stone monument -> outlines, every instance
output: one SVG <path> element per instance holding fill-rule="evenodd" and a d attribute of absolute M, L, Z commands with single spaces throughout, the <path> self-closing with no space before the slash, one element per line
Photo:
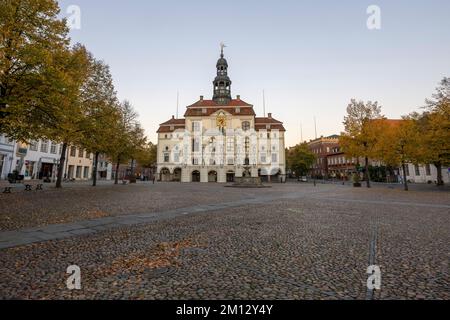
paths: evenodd
<path fill-rule="evenodd" d="M 251 166 L 244 166 L 244 170 L 243 175 L 242 177 L 236 177 L 235 179 L 235 183 L 232 185 L 226 187 L 243 188 L 270 188 L 270 186 L 264 186 L 262 182 L 260 177 L 252 177 L 251 172 Z"/>

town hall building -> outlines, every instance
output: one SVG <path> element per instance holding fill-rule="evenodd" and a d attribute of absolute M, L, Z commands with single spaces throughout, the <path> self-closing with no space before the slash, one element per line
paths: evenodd
<path fill-rule="evenodd" d="M 223 45 L 221 55 L 216 65 L 217 75 L 213 83 L 213 100 L 208 100 L 201 96 L 199 100 L 188 107 L 182 119 L 173 117 L 168 121 L 161 124 L 158 131 L 158 178 L 164 182 L 172 181 L 185 182 L 215 182 L 222 183 L 233 182 L 235 178 L 251 174 L 252 177 L 261 177 L 263 181 L 283 182 L 285 178 L 286 169 L 285 150 L 285 129 L 282 122 L 277 120 L 269 113 L 267 117 L 257 117 L 253 105 L 246 102 L 239 96 L 232 98 L 231 91 L 232 82 L 228 74 L 228 61 L 224 58 Z"/>

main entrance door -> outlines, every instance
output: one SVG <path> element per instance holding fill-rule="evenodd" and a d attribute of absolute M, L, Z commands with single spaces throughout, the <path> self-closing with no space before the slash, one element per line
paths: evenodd
<path fill-rule="evenodd" d="M 235 173 L 230 171 L 230 172 L 227 173 L 227 181 L 228 183 L 232 183 L 235 182 Z"/>
<path fill-rule="evenodd" d="M 192 174 L 192 182 L 200 182 L 200 172 L 198 171 L 193 171 Z"/>
<path fill-rule="evenodd" d="M 208 182 L 216 183 L 218 180 L 218 176 L 216 171 L 210 171 L 208 174 Z"/>
<path fill-rule="evenodd" d="M 41 167 L 41 170 L 39 175 L 39 179 L 50 178 L 52 177 L 53 169 L 53 164 L 45 163 L 43 163 Z"/>

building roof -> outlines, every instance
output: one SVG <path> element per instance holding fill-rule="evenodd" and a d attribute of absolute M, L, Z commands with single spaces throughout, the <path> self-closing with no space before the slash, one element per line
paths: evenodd
<path fill-rule="evenodd" d="M 286 131 L 286 130 L 283 125 L 283 122 L 280 121 L 273 118 L 271 113 L 270 112 L 268 117 L 256 117 L 255 120 L 255 129 L 256 131 L 263 130 L 269 130 L 267 131 L 273 130 Z"/>
<path fill-rule="evenodd" d="M 188 108 L 185 114 L 185 117 L 201 117 L 210 116 L 215 113 L 221 110 L 233 115 L 254 116 L 255 116 L 255 111 L 254 113 L 253 107 L 225 107 L 220 107 L 198 108 Z M 239 111 L 236 109 L 239 108 Z"/>
<path fill-rule="evenodd" d="M 256 117 L 255 120 L 255 124 L 282 124 L 282 122 L 275 119 L 270 116 L 268 117 Z"/>
<path fill-rule="evenodd" d="M 307 144 L 309 145 L 313 145 L 319 143 L 338 143 L 340 138 L 340 136 L 338 135 L 330 135 L 332 136 L 324 137 L 322 135 L 322 137 L 312 140 Z"/>
<path fill-rule="evenodd" d="M 170 133 L 176 131 L 174 130 L 184 129 L 185 127 L 185 119 L 175 119 L 174 115 L 173 117 L 172 115 L 172 119 L 161 124 L 157 132 L 158 133 Z"/>
<path fill-rule="evenodd" d="M 185 125 L 185 119 L 175 119 L 174 115 L 170 120 L 161 124 L 160 125 L 160 126 L 169 125 Z"/>
<path fill-rule="evenodd" d="M 230 100 L 227 104 L 223 105 L 219 104 L 213 100 L 204 100 L 202 97 L 200 100 L 193 104 L 187 107 L 189 108 L 198 107 L 248 107 L 253 107 L 253 106 L 240 99 L 234 99 Z"/>

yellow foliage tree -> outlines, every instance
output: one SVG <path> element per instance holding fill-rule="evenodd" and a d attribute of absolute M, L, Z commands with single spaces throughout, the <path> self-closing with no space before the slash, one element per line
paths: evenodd
<path fill-rule="evenodd" d="M 352 99 L 347 108 L 347 115 L 344 120 L 345 131 L 340 138 L 340 143 L 342 148 L 348 157 L 363 158 L 365 165 L 364 175 L 368 189 L 370 187 L 369 164 L 369 160 L 376 152 L 377 141 L 383 129 L 383 123 L 374 120 L 382 119 L 381 108 L 377 102 L 372 102 L 370 101 L 366 103 Z"/>

